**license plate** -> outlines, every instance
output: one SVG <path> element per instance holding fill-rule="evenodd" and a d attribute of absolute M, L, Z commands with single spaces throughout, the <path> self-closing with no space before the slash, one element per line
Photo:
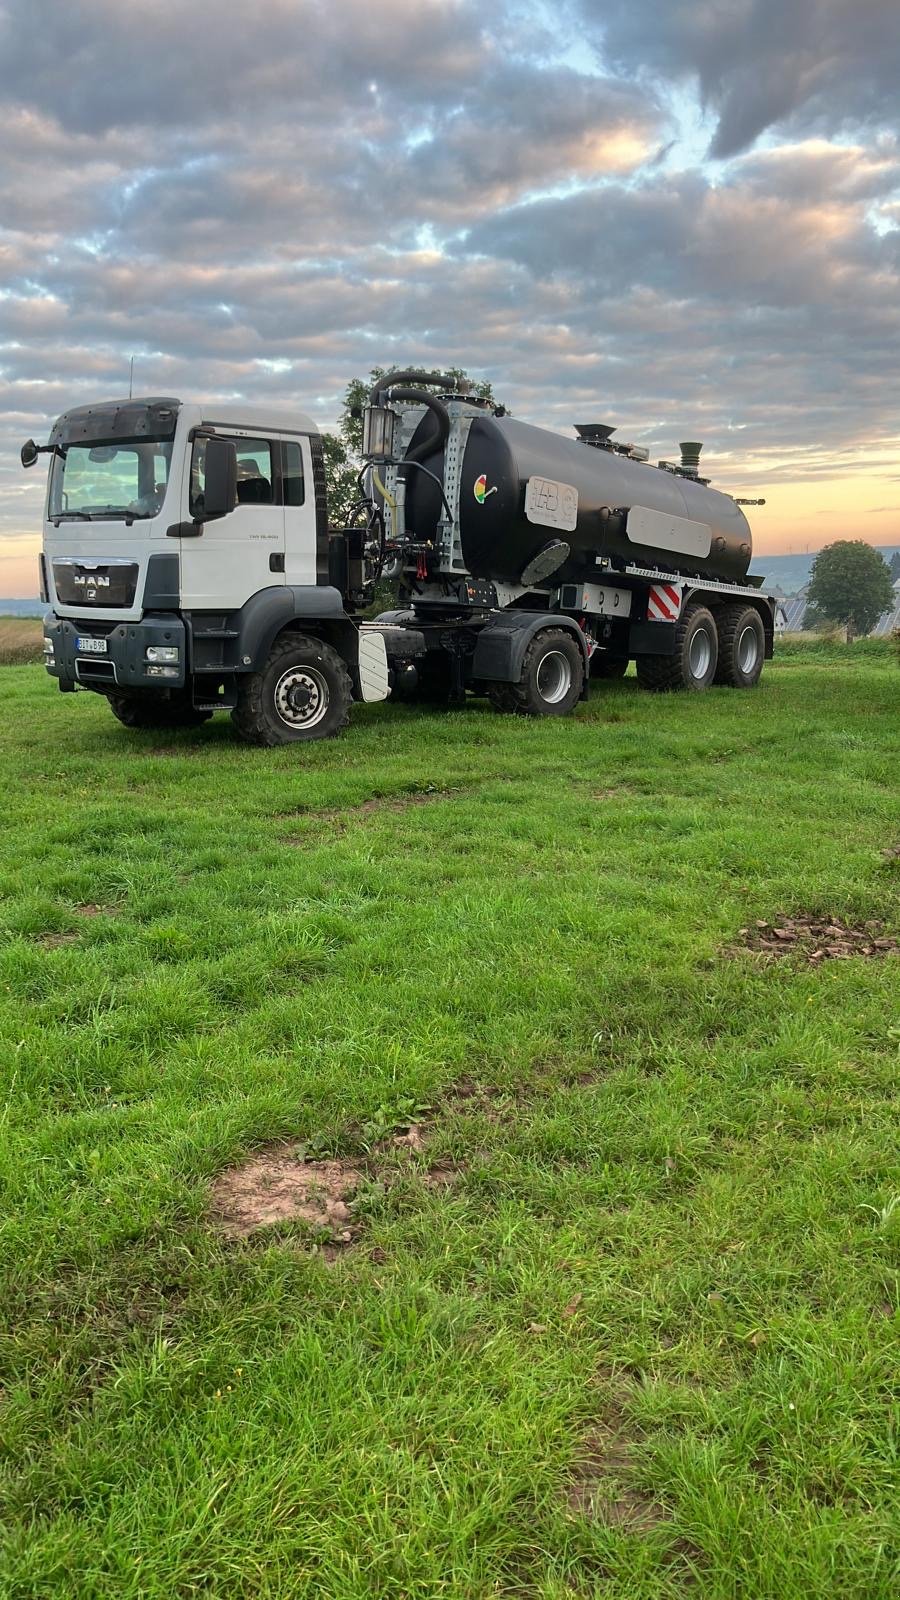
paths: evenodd
<path fill-rule="evenodd" d="M 76 636 L 76 649 L 78 653 L 87 654 L 107 654 L 107 639 L 87 636 Z"/>

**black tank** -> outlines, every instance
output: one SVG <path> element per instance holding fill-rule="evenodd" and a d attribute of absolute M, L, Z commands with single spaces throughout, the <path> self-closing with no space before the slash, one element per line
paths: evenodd
<path fill-rule="evenodd" d="M 510 418 L 481 413 L 473 418 L 465 448 L 460 489 L 460 528 L 465 565 L 474 577 L 518 583 L 529 564 L 553 538 L 570 545 L 570 556 L 553 573 L 553 582 L 582 581 L 597 573 L 597 556 L 610 558 L 615 567 L 626 562 L 731 582 L 744 581 L 752 555 L 751 531 L 742 511 L 729 496 L 688 478 Z M 406 524 L 409 535 L 433 540 L 442 510 L 438 488 L 423 472 L 407 472 Z M 681 551 L 670 544 L 639 543 L 626 529 L 626 512 L 634 506 L 709 528 L 709 539 L 678 524 L 670 537 L 700 547 Z M 420 458 L 441 479 L 443 475 L 443 450 Z M 412 443 L 426 439 L 433 421 L 425 417 Z M 577 508 L 570 492 L 560 496 L 557 485 L 576 492 Z M 557 524 L 575 520 L 574 528 Z M 527 499 L 532 502 L 530 518 L 526 510 Z"/>

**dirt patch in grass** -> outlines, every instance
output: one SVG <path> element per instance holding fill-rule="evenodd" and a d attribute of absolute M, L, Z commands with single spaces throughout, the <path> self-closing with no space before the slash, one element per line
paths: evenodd
<path fill-rule="evenodd" d="M 302 807 L 274 814 L 278 820 L 290 819 L 323 821 L 348 826 L 351 822 L 384 812 L 401 813 L 409 809 L 439 802 L 453 797 L 461 792 L 459 788 L 427 789 L 391 796 L 374 796 L 354 806 L 314 809 Z M 282 842 L 291 845 L 304 843 L 303 839 L 286 835 Z"/>
<path fill-rule="evenodd" d="M 606 1420 L 593 1426 L 584 1436 L 575 1459 L 565 1498 L 568 1510 L 572 1513 L 627 1533 L 648 1533 L 668 1522 L 666 1510 L 635 1484 L 634 1439 L 627 1434 L 623 1415 L 615 1411 Z"/>
<path fill-rule="evenodd" d="M 223 1232 L 232 1237 L 245 1237 L 259 1229 L 283 1221 L 301 1221 L 327 1234 L 337 1242 L 349 1244 L 357 1231 L 350 1204 L 364 1177 L 360 1169 L 349 1162 L 335 1159 L 307 1161 L 298 1147 L 282 1145 L 263 1150 L 243 1164 L 224 1170 L 212 1187 L 212 1210 Z"/>
<path fill-rule="evenodd" d="M 829 959 L 848 959 L 854 956 L 878 959 L 900 951 L 900 941 L 886 933 L 881 922 L 871 920 L 859 925 L 847 925 L 837 919 L 829 920 L 800 913 L 794 916 L 780 918 L 777 922 L 758 921 L 754 926 L 739 929 L 743 947 L 767 957 L 781 957 L 794 953 L 802 955 L 810 965 L 816 966 Z"/>
<path fill-rule="evenodd" d="M 80 936 L 78 930 L 69 930 L 61 931 L 49 930 L 36 936 L 36 943 L 47 949 L 57 948 L 76 943 Z M 75 914 L 82 918 L 89 919 L 101 916 L 113 916 L 117 914 L 118 906 L 104 906 L 93 903 L 80 903 L 73 907 Z"/>
<path fill-rule="evenodd" d="M 451 1158 L 439 1158 L 427 1166 L 409 1164 L 424 1155 L 431 1135 L 428 1125 L 413 1122 L 388 1135 L 359 1157 L 308 1159 L 304 1145 L 279 1143 L 259 1150 L 248 1160 L 223 1171 L 212 1184 L 210 1212 L 215 1223 L 227 1237 L 242 1238 L 278 1223 L 300 1221 L 319 1236 L 317 1243 L 329 1260 L 358 1240 L 364 1228 L 364 1218 L 357 1209 L 359 1191 L 374 1183 L 386 1189 L 411 1170 L 426 1189 L 441 1191 L 451 1186 L 464 1168 Z"/>

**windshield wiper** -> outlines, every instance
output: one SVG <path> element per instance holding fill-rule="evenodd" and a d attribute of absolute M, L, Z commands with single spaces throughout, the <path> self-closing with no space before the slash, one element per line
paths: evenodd
<path fill-rule="evenodd" d="M 51 519 L 57 528 L 62 520 L 85 520 L 89 521 L 93 520 L 89 513 L 82 511 L 67 511 L 54 514 Z"/>

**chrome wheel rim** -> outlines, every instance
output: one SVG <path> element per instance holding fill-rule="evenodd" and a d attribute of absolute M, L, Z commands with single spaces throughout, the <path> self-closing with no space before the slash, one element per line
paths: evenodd
<path fill-rule="evenodd" d="M 690 641 L 689 652 L 689 666 L 692 677 L 699 680 L 705 677 L 709 669 L 712 658 L 712 645 L 708 631 L 704 626 L 697 629 Z"/>
<path fill-rule="evenodd" d="M 742 631 L 739 637 L 737 651 L 737 660 L 740 671 L 746 675 L 751 674 L 756 667 L 759 655 L 759 643 L 756 631 L 752 625 L 747 625 Z"/>
<path fill-rule="evenodd" d="M 564 700 L 572 687 L 572 670 L 570 660 L 560 651 L 548 651 L 541 660 L 538 667 L 536 680 L 538 693 L 546 704 L 557 704 Z"/>
<path fill-rule="evenodd" d="M 291 729 L 306 731 L 318 725 L 327 713 L 330 697 L 327 680 L 317 668 L 305 664 L 290 667 L 282 674 L 276 685 L 274 699 L 276 712 L 282 722 Z"/>

